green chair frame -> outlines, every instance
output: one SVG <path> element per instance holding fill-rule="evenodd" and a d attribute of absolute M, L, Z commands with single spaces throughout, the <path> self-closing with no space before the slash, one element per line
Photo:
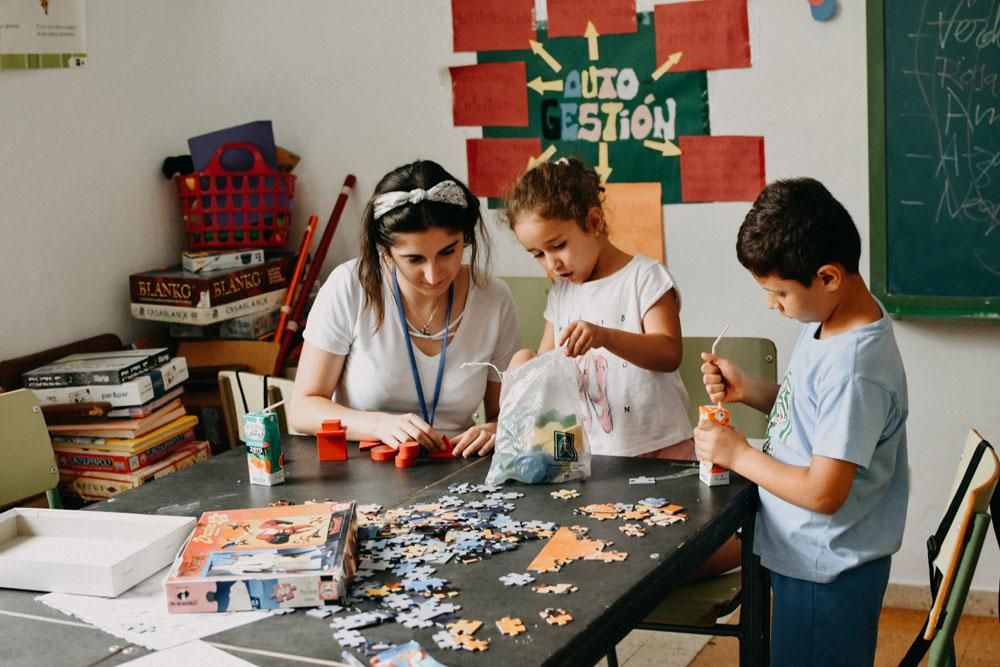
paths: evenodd
<path fill-rule="evenodd" d="M 44 492 L 50 508 L 61 508 L 61 500 L 58 493 L 59 476 L 55 457 L 46 424 L 37 400 L 31 390 L 19 389 L 0 395 L 0 424 L 4 424 L 0 436 L 0 458 L 10 464 L 0 467 L 0 507 L 13 505 Z"/>

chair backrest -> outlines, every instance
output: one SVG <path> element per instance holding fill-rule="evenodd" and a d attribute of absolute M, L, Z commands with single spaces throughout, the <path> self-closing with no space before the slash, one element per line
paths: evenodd
<path fill-rule="evenodd" d="M 502 277 L 511 289 L 515 303 L 523 346 L 537 351 L 544 330 L 545 324 L 543 315 L 552 281 L 544 277 Z"/>
<path fill-rule="evenodd" d="M 749 337 L 725 337 L 719 343 L 716 350 L 718 354 L 734 362 L 747 374 L 777 383 L 777 364 L 775 343 L 769 339 Z M 688 415 L 694 425 L 698 420 L 698 406 L 708 402 L 702 378 L 700 353 L 710 351 L 715 338 L 710 337 L 683 337 L 684 354 L 679 371 L 689 397 Z M 731 423 L 750 438 L 762 438 L 766 436 L 768 416 L 742 404 L 732 404 L 725 406 L 731 410 Z"/>
<path fill-rule="evenodd" d="M 264 378 L 267 378 L 268 396 L 267 405 L 282 401 L 286 402 L 274 410 L 277 414 L 281 431 L 293 435 L 302 434 L 289 428 L 286 416 L 286 409 L 292 395 L 293 381 L 288 379 L 245 372 L 231 371 L 219 371 L 218 380 L 226 428 L 230 439 L 230 447 L 234 447 L 245 440 L 242 424 L 246 411 L 259 411 L 264 409 Z"/>
<path fill-rule="evenodd" d="M 50 437 L 39 405 L 33 393 L 26 389 L 21 389 L 0 394 L 0 483 L 0 506 L 4 506 L 54 489 L 58 485 L 59 477 Z"/>
<path fill-rule="evenodd" d="M 940 544 L 940 548 L 933 565 L 941 573 L 941 580 L 928 617 L 925 639 L 933 639 L 941 612 L 947 604 L 957 575 L 969 544 L 970 531 L 976 515 L 987 513 L 1000 476 L 1000 462 L 994 450 L 976 430 L 970 430 L 966 440 L 953 483 L 942 524 L 947 524 L 947 530 Z M 964 490 L 960 488 L 967 475 L 970 481 Z M 982 446 L 983 450 L 977 459 L 974 453 Z"/>

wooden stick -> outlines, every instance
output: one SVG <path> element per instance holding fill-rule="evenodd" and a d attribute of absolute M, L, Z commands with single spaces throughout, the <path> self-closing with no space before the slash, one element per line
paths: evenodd
<path fill-rule="evenodd" d="M 280 342 L 288 317 L 291 312 L 295 293 L 300 281 L 306 263 L 314 232 L 318 222 L 318 216 L 312 215 L 309 219 L 300 247 L 295 269 L 287 290 L 280 314 L 273 341 Z"/>
<path fill-rule="evenodd" d="M 356 177 L 352 174 L 348 174 L 345 180 L 332 212 L 316 250 L 315 256 L 310 264 L 300 291 L 281 337 L 280 345 L 272 375 L 280 377 L 293 339 L 311 292 L 323 263 L 331 241 L 344 209 L 349 195 L 356 182 Z"/>

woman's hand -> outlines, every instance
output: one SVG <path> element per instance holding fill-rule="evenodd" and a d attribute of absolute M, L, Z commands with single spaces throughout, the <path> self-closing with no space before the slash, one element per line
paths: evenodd
<path fill-rule="evenodd" d="M 491 452 L 494 448 L 496 423 L 487 423 L 472 427 L 452 440 L 453 446 L 453 454 L 465 458 L 475 455 L 483 456 Z"/>
<path fill-rule="evenodd" d="M 415 441 L 431 451 L 439 451 L 445 448 L 440 435 L 426 422 L 418 416 L 412 413 L 400 414 L 380 413 L 376 419 L 374 434 L 381 442 L 397 449 L 402 442 Z"/>

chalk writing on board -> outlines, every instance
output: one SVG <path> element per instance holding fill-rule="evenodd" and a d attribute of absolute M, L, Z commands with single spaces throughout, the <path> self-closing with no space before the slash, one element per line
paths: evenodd
<path fill-rule="evenodd" d="M 886 3 L 887 17 L 906 17 L 887 31 L 887 191 L 890 201 L 890 245 L 899 255 L 889 273 L 891 291 L 911 294 L 942 293 L 941 287 L 955 295 L 986 296 L 1000 294 L 1000 2 L 989 0 L 895 0 Z"/>

